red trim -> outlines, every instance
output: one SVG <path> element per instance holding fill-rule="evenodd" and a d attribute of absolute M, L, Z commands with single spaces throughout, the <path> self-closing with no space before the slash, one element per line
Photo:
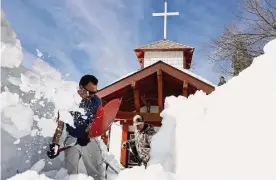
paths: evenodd
<path fill-rule="evenodd" d="M 68 149 L 72 147 L 73 146 L 67 146 L 65 147 L 59 148 L 58 151 L 59 153 Z"/>
<path fill-rule="evenodd" d="M 159 69 L 157 73 L 157 77 L 158 91 L 158 99 L 159 113 L 163 110 L 163 105 L 164 107 L 163 103 L 164 105 L 163 101 L 164 97 L 163 99 L 163 74 L 161 69 Z"/>
<path fill-rule="evenodd" d="M 210 94 L 215 88 L 211 85 L 204 82 L 171 66 L 162 62 L 163 61 L 160 61 L 156 63 L 133 74 L 105 87 L 98 92 L 97 95 L 102 98 L 103 98 L 119 90 L 132 84 L 133 81 L 137 81 L 141 80 L 150 75 L 155 74 L 158 69 L 162 69 L 162 71 L 177 79 L 181 81 L 185 80 L 190 84 L 197 88 L 197 89 L 202 90 L 208 94 Z"/>
<path fill-rule="evenodd" d="M 161 121 L 161 118 L 159 113 L 145 113 L 140 112 L 140 113 L 137 114 L 141 114 L 139 115 L 143 116 L 144 120 L 150 122 L 156 122 Z M 125 112 L 119 111 L 116 116 L 117 121 L 120 120 L 132 121 L 133 117 L 138 113 L 132 112 Z"/>
<path fill-rule="evenodd" d="M 122 133 L 122 145 L 123 143 L 123 142 L 127 141 L 128 135 L 128 124 L 123 124 Z M 124 167 L 128 166 L 127 165 L 127 152 L 123 147 L 121 150 L 121 162 Z"/>

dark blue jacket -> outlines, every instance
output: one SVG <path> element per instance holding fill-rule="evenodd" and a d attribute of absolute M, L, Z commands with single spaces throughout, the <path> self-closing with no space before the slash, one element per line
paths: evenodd
<path fill-rule="evenodd" d="M 86 138 L 88 134 L 89 133 L 85 132 L 90 123 L 91 123 L 94 121 L 94 117 L 97 111 L 98 107 L 102 105 L 101 99 L 96 95 L 94 95 L 91 100 L 89 100 L 83 99 L 80 104 L 79 107 L 84 109 L 84 113 L 86 113 L 83 115 L 79 112 L 76 111 L 72 112 L 73 111 L 70 112 L 74 119 L 74 124 L 76 128 L 71 127 L 70 125 L 66 124 L 67 130 L 70 135 L 77 138 Z"/>

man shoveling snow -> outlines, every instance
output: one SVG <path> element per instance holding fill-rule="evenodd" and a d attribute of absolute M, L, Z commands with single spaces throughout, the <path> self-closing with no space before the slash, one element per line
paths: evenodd
<path fill-rule="evenodd" d="M 75 127 L 70 126 L 68 123 L 65 123 L 58 119 L 58 125 L 50 145 L 50 149 L 47 153 L 48 157 L 52 159 L 59 155 L 60 139 L 65 125 L 68 135 L 63 143 L 65 147 L 71 147 L 65 150 L 65 167 L 68 171 L 69 174 L 78 174 L 79 161 L 81 157 L 82 159 L 88 175 L 93 177 L 95 180 L 99 179 L 103 176 L 103 172 L 101 152 L 98 140 L 94 139 L 90 140 L 88 136 L 89 133 L 88 130 L 91 124 L 94 120 L 94 118 L 98 109 L 102 104 L 101 99 L 96 95 L 98 82 L 97 78 L 92 75 L 84 75 L 80 80 L 78 93 L 82 99 L 80 103 L 79 107 L 84 109 L 84 115 L 77 111 L 73 112 L 70 112 L 73 118 Z"/>
<path fill-rule="evenodd" d="M 152 136 L 157 132 L 153 129 L 155 128 L 150 124 L 145 123 L 143 117 L 139 115 L 135 115 L 133 119 L 133 124 L 136 128 L 137 129 L 135 133 L 135 138 L 131 140 L 129 140 L 123 143 L 123 148 L 129 149 L 137 159 L 139 162 L 140 165 L 141 163 L 146 167 L 148 162 L 150 158 L 149 151 L 150 153 L 150 146 L 152 138 Z"/>

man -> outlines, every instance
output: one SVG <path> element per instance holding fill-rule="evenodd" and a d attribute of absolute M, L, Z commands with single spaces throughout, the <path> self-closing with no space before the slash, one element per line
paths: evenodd
<path fill-rule="evenodd" d="M 133 119 L 133 124 L 136 128 L 135 136 L 134 139 L 130 140 L 127 141 L 123 143 L 123 148 L 128 149 L 130 149 L 131 147 L 132 152 L 137 152 L 140 163 L 143 163 L 145 166 L 146 167 L 148 162 L 150 158 L 149 152 L 150 152 L 152 136 L 156 133 L 153 126 L 149 124 L 145 123 L 143 117 L 139 115 L 135 115 Z"/>
<path fill-rule="evenodd" d="M 50 149 L 47 153 L 48 157 L 52 159 L 60 154 L 56 151 L 60 146 L 59 142 L 62 134 L 63 128 L 66 126 L 67 136 L 64 142 L 64 146 L 73 146 L 65 151 L 65 167 L 68 171 L 69 174 L 78 174 L 79 159 L 82 157 L 87 173 L 95 179 L 101 179 L 103 168 L 101 165 L 102 161 L 101 157 L 101 153 L 99 149 L 98 143 L 96 139 L 91 140 L 88 138 L 88 134 L 87 130 L 90 125 L 94 120 L 94 115 L 96 114 L 98 107 L 102 105 L 101 99 L 96 95 L 98 82 L 97 78 L 92 75 L 84 75 L 80 80 L 78 93 L 82 99 L 80 103 L 79 107 L 84 109 L 84 115 L 77 111 L 69 113 L 73 116 L 75 128 L 66 123 L 64 127 L 64 122 L 58 120 L 58 126 L 53 137 L 52 142 L 50 145 Z"/>

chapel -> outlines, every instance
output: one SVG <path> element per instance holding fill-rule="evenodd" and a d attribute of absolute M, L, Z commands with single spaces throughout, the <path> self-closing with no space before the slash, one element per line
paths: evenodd
<path fill-rule="evenodd" d="M 143 115 L 146 123 L 154 125 L 157 131 L 162 125 L 162 119 L 159 115 L 164 108 L 164 102 L 166 97 L 171 96 L 180 96 L 188 97 L 197 91 L 200 90 L 208 94 L 215 90 L 216 86 L 207 80 L 195 74 L 190 71 L 192 61 L 195 50 L 193 47 L 166 39 L 166 28 L 167 16 L 172 15 L 178 15 L 178 13 L 171 13 L 167 12 L 167 1 L 165 0 L 165 13 L 153 13 L 154 16 L 164 16 L 164 39 L 159 41 L 150 43 L 134 49 L 134 52 L 140 65 L 140 69 L 114 82 L 99 90 L 97 94 L 102 100 L 103 104 L 104 104 L 115 98 L 122 98 L 122 103 L 115 119 L 116 124 L 111 127 L 107 135 L 103 138 L 109 146 L 109 151 L 118 155 L 122 165 L 126 167 L 131 167 L 137 165 L 137 163 L 130 153 L 123 149 L 121 149 L 121 144 L 125 141 L 134 137 L 134 132 L 135 128 L 132 125 L 132 118 L 137 114 Z M 121 134 L 118 137 L 118 132 Z"/>

